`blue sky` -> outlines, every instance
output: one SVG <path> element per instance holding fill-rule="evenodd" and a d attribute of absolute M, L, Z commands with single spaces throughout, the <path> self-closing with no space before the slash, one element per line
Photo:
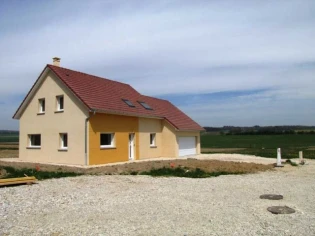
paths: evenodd
<path fill-rule="evenodd" d="M 61 57 L 61 66 L 128 83 L 143 94 L 168 99 L 202 125 L 207 126 L 239 125 L 243 126 L 260 125 L 315 125 L 315 1 L 311 0 L 245 1 L 118 1 L 111 0 L 103 1 L 15 1 L 0 1 L 0 68 L 1 72 L 0 101 L 0 129 L 18 129 L 18 122 L 11 117 L 46 64 L 51 63 L 54 56 Z"/>

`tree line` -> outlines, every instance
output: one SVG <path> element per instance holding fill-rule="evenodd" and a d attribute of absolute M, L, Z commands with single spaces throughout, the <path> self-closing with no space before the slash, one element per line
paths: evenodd
<path fill-rule="evenodd" d="M 225 126 L 221 127 L 204 127 L 207 132 L 214 133 L 214 132 L 219 133 L 223 135 L 281 135 L 286 134 L 290 135 L 297 134 L 315 134 L 315 126 L 260 126 L 244 127 L 228 126 Z"/>

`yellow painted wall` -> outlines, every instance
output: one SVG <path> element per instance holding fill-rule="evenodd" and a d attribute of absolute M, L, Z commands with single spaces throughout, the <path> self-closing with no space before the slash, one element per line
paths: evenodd
<path fill-rule="evenodd" d="M 139 159 L 154 158 L 161 157 L 162 155 L 163 144 L 162 141 L 162 124 L 163 120 L 159 119 L 141 118 L 139 118 Z M 151 132 L 156 134 L 155 145 L 157 147 L 151 147 L 150 144 L 150 136 Z"/>
<path fill-rule="evenodd" d="M 50 71 L 43 79 L 42 84 L 31 99 L 28 105 L 20 117 L 20 131 L 19 154 L 19 160 L 46 163 L 77 164 L 84 165 L 84 132 L 85 118 L 87 117 L 88 113 L 86 109 L 61 81 Z M 28 148 L 29 144 L 28 134 L 41 134 L 41 149 L 32 149 Z M 60 138 L 59 133 L 68 133 L 68 151 L 59 151 L 60 145 Z M 56 96 L 64 94 L 64 112 L 56 113 Z M 38 115 L 39 109 L 39 104 L 38 99 L 40 99 L 45 97 L 45 114 Z"/>
<path fill-rule="evenodd" d="M 138 118 L 136 117 L 113 115 L 109 114 L 95 113 L 97 114 L 91 116 L 89 123 L 89 165 L 103 164 L 117 162 L 128 161 L 129 154 L 128 150 L 129 146 L 129 133 L 135 133 L 135 159 L 139 159 L 139 147 Z M 100 133 L 108 133 L 115 133 L 115 148 L 110 148 L 100 149 Z"/>

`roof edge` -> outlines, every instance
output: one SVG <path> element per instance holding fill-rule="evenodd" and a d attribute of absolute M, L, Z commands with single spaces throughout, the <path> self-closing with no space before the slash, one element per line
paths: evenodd
<path fill-rule="evenodd" d="M 86 104 L 80 96 L 67 84 L 54 70 L 51 66 L 52 65 L 47 64 L 47 66 L 50 70 L 51 71 L 53 72 L 55 76 L 59 78 L 59 79 L 69 90 L 70 91 L 71 91 L 74 96 L 86 107 L 88 111 L 92 111 L 92 108 L 87 105 L 89 104 Z"/>
<path fill-rule="evenodd" d="M 53 70 L 49 64 L 47 64 L 27 94 L 24 98 L 20 105 L 14 114 L 12 118 L 15 119 L 20 119 L 22 111 L 23 108 L 23 112 L 24 111 L 29 102 L 31 94 L 32 96 L 34 92 L 36 92 L 39 87 L 39 82 L 44 78 L 43 76 L 49 72 L 47 71 L 51 71 L 62 83 L 67 88 L 68 88 L 71 93 L 86 107 L 88 111 L 91 111 L 91 108 L 74 92 L 68 84 L 64 82 L 58 74 Z"/>
<path fill-rule="evenodd" d="M 14 114 L 12 118 L 14 119 L 18 119 L 22 116 L 20 115 L 19 114 L 24 105 L 26 101 L 29 97 L 35 88 L 41 78 L 42 78 L 43 74 L 47 72 L 47 68 L 48 68 L 46 65 L 45 67 L 38 77 L 36 81 L 35 81 L 33 85 L 26 95 L 18 108 Z"/>

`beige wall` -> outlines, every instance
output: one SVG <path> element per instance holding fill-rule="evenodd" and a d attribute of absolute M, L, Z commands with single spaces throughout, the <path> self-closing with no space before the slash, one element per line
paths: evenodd
<path fill-rule="evenodd" d="M 162 120 L 143 118 L 139 118 L 139 155 L 140 159 L 162 157 L 179 157 L 179 150 L 178 137 L 189 136 L 195 136 L 196 140 L 196 144 L 197 154 L 200 154 L 200 132 L 185 132 L 175 131 L 175 128 L 166 121 Z M 156 133 L 156 140 L 157 148 L 150 148 L 150 133 Z"/>
<path fill-rule="evenodd" d="M 88 113 L 84 107 L 62 83 L 52 72 L 49 72 L 20 118 L 20 135 L 19 158 L 22 160 L 49 163 L 80 164 L 85 164 L 85 153 L 84 146 L 85 142 L 84 138 L 85 134 L 85 119 L 88 115 Z M 29 143 L 28 134 L 41 134 L 41 149 L 27 149 Z M 59 133 L 68 133 L 68 151 L 58 151 L 60 144 L 60 140 Z M 60 113 L 55 113 L 56 109 L 56 96 L 64 94 L 64 112 Z M 45 114 L 41 115 L 38 115 L 38 99 L 45 98 Z"/>
<path fill-rule="evenodd" d="M 171 126 L 167 121 L 163 120 L 162 123 L 162 140 L 163 144 L 162 155 L 164 157 L 175 157 L 179 156 L 175 154 L 179 151 L 176 148 L 176 136 L 174 127 Z"/>
<path fill-rule="evenodd" d="M 139 159 L 152 158 L 161 157 L 162 155 L 163 146 L 162 135 L 162 124 L 163 120 L 159 119 L 139 118 Z M 150 147 L 150 134 L 155 132 L 156 136 L 155 143 L 155 147 Z"/>

